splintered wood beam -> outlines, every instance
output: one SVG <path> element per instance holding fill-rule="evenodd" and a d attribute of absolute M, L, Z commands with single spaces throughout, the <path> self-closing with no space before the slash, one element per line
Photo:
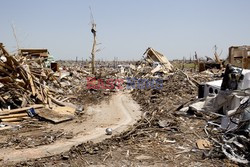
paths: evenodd
<path fill-rule="evenodd" d="M 54 98 L 51 96 L 49 96 L 49 97 L 53 103 L 54 103 L 61 106 L 65 106 L 65 103 L 60 101 L 55 98 Z"/>
<path fill-rule="evenodd" d="M 5 74 L 11 77 L 12 78 L 14 78 L 12 74 L 10 73 L 5 69 L 1 66 L 0 67 L 0 71 Z"/>
<path fill-rule="evenodd" d="M 1 95 L 0 96 L 0 101 L 4 103 L 6 103 L 4 99 L 3 99 Z"/>
<path fill-rule="evenodd" d="M 14 70 L 12 67 L 2 62 L 0 62 L 0 66 L 7 68 L 7 69 L 12 71 L 13 70 Z"/>
<path fill-rule="evenodd" d="M 34 84 L 30 70 L 29 66 L 27 65 L 23 65 L 23 66 L 26 71 L 30 86 L 32 91 L 32 95 L 35 96 L 36 94 L 36 89 L 34 85 Z"/>
<path fill-rule="evenodd" d="M 5 49 L 2 43 L 1 42 L 0 48 L 3 52 L 4 55 L 7 56 L 5 55 L 10 55 L 7 51 L 6 49 L 5 51 Z"/>

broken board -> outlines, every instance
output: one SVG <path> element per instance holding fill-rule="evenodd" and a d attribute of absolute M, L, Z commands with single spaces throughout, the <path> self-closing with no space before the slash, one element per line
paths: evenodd
<path fill-rule="evenodd" d="M 53 109 L 53 110 L 45 108 L 39 109 L 36 110 L 37 115 L 42 118 L 46 120 L 56 124 L 59 123 L 71 120 L 74 118 L 74 114 L 73 109 L 72 109 L 68 107 L 56 107 L 54 108 Z"/>

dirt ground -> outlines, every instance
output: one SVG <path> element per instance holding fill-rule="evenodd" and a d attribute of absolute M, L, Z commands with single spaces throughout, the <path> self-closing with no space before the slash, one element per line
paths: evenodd
<path fill-rule="evenodd" d="M 190 85 L 182 74 L 170 76 L 164 80 L 164 85 L 162 90 L 148 89 L 150 90 L 135 90 L 131 92 L 133 98 L 141 107 L 143 113 L 142 117 L 134 126 L 120 134 L 114 135 L 110 138 L 98 143 L 88 142 L 71 148 L 71 150 L 58 155 L 22 162 L 15 164 L 7 164 L 7 166 L 93 166 L 191 166 L 240 166 L 226 159 L 223 155 L 214 153 L 212 155 L 210 150 L 201 150 L 197 148 L 196 143 L 197 139 L 207 139 L 204 128 L 207 118 L 206 116 L 192 113 L 185 113 L 178 111 L 178 109 L 191 103 L 196 100 L 197 92 L 197 88 Z M 207 81 L 207 79 L 197 77 L 197 81 Z"/>
<path fill-rule="evenodd" d="M 72 132 L 68 131 L 67 133 L 60 125 L 56 127 L 52 124 L 48 122 L 39 120 L 35 118 L 30 118 L 20 123 L 16 123 L 16 127 L 13 129 L 1 131 L 0 138 L 1 136 L 0 148 L 13 148 L 17 149 L 26 148 L 30 148 L 42 145 L 50 144 L 54 142 L 59 139 L 66 138 L 72 138 Z M 83 108 L 87 108 L 90 105 L 98 104 L 103 100 L 108 102 L 109 96 L 104 96 L 102 91 L 91 92 L 86 90 L 82 90 L 74 101 L 75 104 L 84 104 Z M 74 120 L 75 126 L 86 120 L 86 115 L 80 114 Z M 11 125 L 15 125 L 15 123 L 8 123 Z"/>
<path fill-rule="evenodd" d="M 98 142 L 112 136 L 105 135 L 105 128 L 113 128 L 113 135 L 118 134 L 125 130 L 130 126 L 131 126 L 140 118 L 141 114 L 138 104 L 135 103 L 128 93 L 122 92 L 117 92 L 111 96 L 109 100 L 105 99 L 99 104 L 88 106 L 82 116 L 77 116 L 74 120 L 65 122 L 58 124 L 43 124 L 43 129 L 32 129 L 30 125 L 23 128 L 17 129 L 14 134 L 10 131 L 6 131 L 3 137 L 3 141 L 0 156 L 2 159 L 2 165 L 10 164 L 13 162 L 19 162 L 42 157 L 46 157 L 62 153 L 62 152 L 67 151 L 73 146 L 75 146 L 87 141 L 93 141 Z M 29 127 L 33 131 L 28 131 Z M 39 127 L 38 121 L 36 127 Z M 21 126 L 25 126 L 24 122 Z"/>

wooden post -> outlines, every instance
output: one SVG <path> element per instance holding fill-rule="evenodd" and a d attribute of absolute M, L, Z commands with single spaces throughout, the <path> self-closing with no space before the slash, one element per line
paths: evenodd
<path fill-rule="evenodd" d="M 28 65 L 23 65 L 23 67 L 26 71 L 27 73 L 28 81 L 29 81 L 32 92 L 32 95 L 35 96 L 36 94 L 36 90 L 33 80 L 30 69 Z"/>
<path fill-rule="evenodd" d="M 247 69 L 248 67 L 248 58 L 247 49 L 243 49 L 245 50 L 242 50 L 242 67 L 243 69 Z"/>

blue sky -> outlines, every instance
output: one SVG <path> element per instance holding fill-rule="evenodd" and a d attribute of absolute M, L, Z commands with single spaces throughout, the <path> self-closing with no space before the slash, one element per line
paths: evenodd
<path fill-rule="evenodd" d="M 235 45 L 250 45 L 250 0 L 39 0 L 2 0 L 0 14 L 0 42 L 4 43 L 7 49 L 13 53 L 16 49 L 16 42 L 12 32 L 11 23 L 14 23 L 20 47 L 37 48 L 48 48 L 55 59 L 75 59 L 76 55 L 80 59 L 89 59 L 92 45 L 93 38 L 91 33 L 90 16 L 89 6 L 91 6 L 95 21 L 97 25 L 97 37 L 100 44 L 101 51 L 97 53 L 97 59 L 110 60 L 117 56 L 119 60 L 139 60 L 147 47 L 152 47 L 162 53 L 170 59 L 181 59 L 184 57 L 189 58 L 196 50 L 199 57 L 206 56 L 213 57 L 213 47 L 216 43 L 219 52 L 223 50 L 221 57 L 225 58 L 228 53 L 228 47 Z"/>

